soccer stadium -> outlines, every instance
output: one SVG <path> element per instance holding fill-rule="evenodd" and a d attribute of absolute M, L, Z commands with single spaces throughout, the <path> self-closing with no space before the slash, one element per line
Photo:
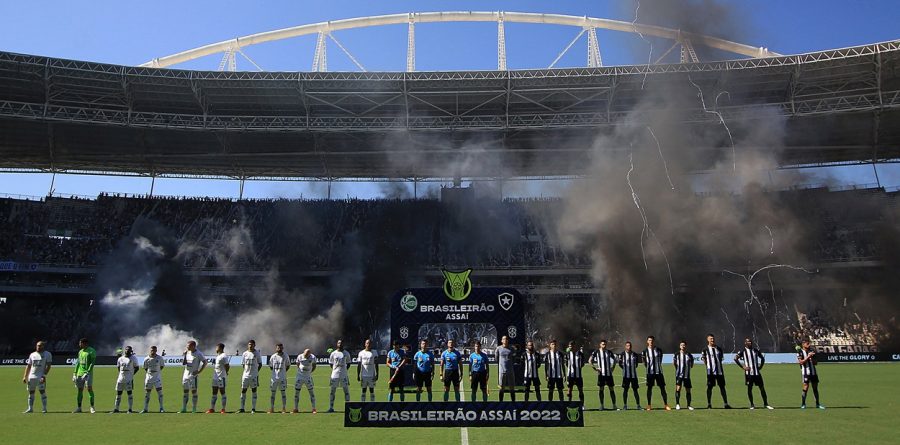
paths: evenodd
<path fill-rule="evenodd" d="M 165 434 L 218 435 L 236 441 L 424 440 L 430 443 L 512 443 L 536 439 L 562 442 L 694 440 L 796 443 L 813 439 L 893 443 L 899 355 L 900 202 L 900 35 L 872 15 L 900 14 L 895 5 L 868 6 L 847 16 L 874 24 L 807 40 L 807 50 L 790 51 L 795 29 L 768 37 L 735 1 L 642 0 L 602 9 L 583 1 L 563 6 L 494 2 L 478 11 L 452 11 L 434 2 L 373 6 L 336 2 L 305 21 L 264 19 L 224 41 L 208 31 L 153 46 L 136 61 L 107 53 L 103 61 L 34 51 L 26 44 L 0 46 L 0 355 L 2 443 L 109 443 L 124 424 L 133 443 L 155 443 Z M 300 67 L 272 63 L 295 40 L 310 52 Z M 394 68 L 382 69 L 381 31 L 400 43 Z M 437 38 L 472 46 L 479 34 L 488 52 L 463 48 L 427 52 Z M 452 52 L 483 61 L 459 69 L 442 68 Z M 260 184 L 300 184 L 305 193 L 258 192 Z M 92 185 L 108 179 L 141 182 L 141 190 Z M 94 189 L 79 194 L 57 191 L 63 181 Z M 841 3 L 819 13 L 840 17 L 850 5 Z M 5 6 L 14 17 L 36 12 L 32 7 Z M 515 36 L 540 42 L 516 47 Z M 229 191 L 206 193 L 222 183 Z"/>

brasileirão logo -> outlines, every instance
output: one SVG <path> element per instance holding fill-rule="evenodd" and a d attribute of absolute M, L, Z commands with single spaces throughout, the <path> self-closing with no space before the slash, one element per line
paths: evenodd
<path fill-rule="evenodd" d="M 471 292 L 472 288 L 472 284 L 469 276 L 473 269 L 470 268 L 463 271 L 456 272 L 445 270 L 441 270 L 445 280 L 443 285 L 443 289 L 446 296 L 452 300 L 457 301 L 461 301 L 467 298 Z"/>

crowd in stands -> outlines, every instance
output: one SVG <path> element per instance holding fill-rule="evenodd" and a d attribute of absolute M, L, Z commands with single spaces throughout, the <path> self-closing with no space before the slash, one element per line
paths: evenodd
<path fill-rule="evenodd" d="M 458 265 L 487 268 L 547 267 L 586 267 L 592 264 L 588 254 L 563 250 L 556 240 L 554 225 L 562 213 L 563 203 L 558 199 L 510 199 L 477 208 L 472 212 L 473 218 L 498 224 L 489 228 L 499 233 L 489 242 L 482 242 L 477 252 L 467 247 L 467 235 L 486 227 L 472 227 L 454 217 L 455 212 L 437 200 L 294 200 L 280 199 L 234 200 L 210 198 L 181 198 L 121 197 L 104 194 L 93 200 L 46 197 L 44 201 L 0 199 L 0 260 L 82 266 L 101 264 L 108 253 L 142 220 L 164 227 L 180 247 L 179 259 L 189 268 L 259 268 L 276 260 L 289 263 L 300 269 L 338 268 L 347 253 L 348 241 L 364 234 L 390 243 L 402 237 L 411 246 L 406 253 L 410 263 L 427 267 Z M 879 215 L 862 215 L 858 212 L 845 212 L 814 200 L 809 206 L 819 224 L 816 246 L 810 257 L 821 262 L 848 261 L 875 258 L 879 253 L 870 222 Z M 895 206 L 896 193 L 853 191 L 863 199 L 878 199 Z M 711 260 L 697 257 L 698 264 Z"/>

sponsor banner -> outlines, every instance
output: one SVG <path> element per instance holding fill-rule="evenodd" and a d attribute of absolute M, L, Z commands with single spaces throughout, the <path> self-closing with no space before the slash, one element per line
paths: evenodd
<path fill-rule="evenodd" d="M 0 356 L 0 366 L 25 366 L 27 357 L 25 354 L 21 356 Z M 53 355 L 52 360 L 52 366 L 73 366 L 77 358 L 73 356 L 67 356 Z M 97 356 L 96 359 L 95 365 L 103 366 L 116 364 L 117 357 L 113 356 Z"/>
<path fill-rule="evenodd" d="M 840 353 L 816 352 L 815 359 L 819 362 L 879 362 L 900 362 L 900 354 L 896 353 L 876 352 L 862 352 L 864 353 L 846 352 Z"/>
<path fill-rule="evenodd" d="M 869 353 L 880 352 L 877 345 L 819 345 L 814 347 L 817 353 L 827 352 L 828 353 Z"/>
<path fill-rule="evenodd" d="M 0 261 L 0 271 L 7 272 L 35 272 L 38 268 L 38 263 L 20 263 L 12 261 Z"/>
<path fill-rule="evenodd" d="M 558 402 L 445 402 L 441 403 L 421 402 L 350 402 L 345 406 L 344 427 L 584 427 L 582 405 L 578 402 Z"/>

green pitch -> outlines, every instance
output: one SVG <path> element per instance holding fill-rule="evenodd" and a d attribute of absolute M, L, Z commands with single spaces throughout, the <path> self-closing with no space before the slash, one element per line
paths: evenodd
<path fill-rule="evenodd" d="M 900 380 L 896 378 L 900 369 L 897 364 L 820 364 L 821 394 L 827 410 L 800 410 L 800 379 L 797 365 L 772 365 L 765 367 L 766 388 L 775 411 L 749 409 L 740 368 L 728 366 L 728 395 L 734 410 L 663 411 L 585 412 L 585 428 L 467 428 L 469 444 L 537 443 L 680 443 L 688 441 L 707 443 L 822 443 L 898 443 Z M 0 442 L 7 444 L 81 443 L 88 444 L 119 443 L 159 445 L 160 441 L 243 443 L 251 442 L 314 443 L 410 443 L 412 428 L 343 428 L 343 413 L 327 414 L 329 395 L 327 370 L 320 368 L 315 373 L 318 414 L 312 415 L 305 389 L 301 399 L 301 414 L 264 414 L 269 406 L 268 369 L 262 369 L 257 414 L 174 414 L 181 406 L 180 368 L 164 370 L 166 414 L 108 414 L 114 403 L 115 368 L 98 368 L 94 379 L 98 414 L 70 414 L 75 405 L 75 389 L 71 381 L 71 368 L 59 366 L 52 369 L 47 387 L 50 414 L 22 414 L 28 397 L 21 379 L 23 368 L 0 367 L 0 422 L 3 426 Z M 417 443 L 427 437 L 428 444 L 460 444 L 460 428 L 415 429 Z M 705 375 L 695 366 L 694 407 L 705 407 Z M 234 370 L 229 380 L 228 407 L 231 412 L 239 408 L 239 372 Z M 210 403 L 209 368 L 202 375 L 198 410 L 206 411 Z M 596 385 L 586 384 L 587 409 L 598 408 Z M 666 368 L 670 403 L 675 406 L 671 366 Z M 386 381 L 382 377 L 376 395 L 379 401 L 387 398 Z M 135 392 L 135 409 L 143 408 L 143 388 Z M 351 400 L 359 400 L 360 390 L 355 380 L 351 384 Z M 343 411 L 343 393 L 338 389 L 336 410 Z M 713 406 L 721 408 L 722 404 L 716 389 Z M 289 387 L 288 404 L 293 407 L 293 388 Z M 157 408 L 155 391 L 150 402 L 151 411 Z M 655 406 L 661 406 L 658 389 L 654 393 Z M 757 391 L 754 396 L 758 406 L 762 403 Z M 641 399 L 646 397 L 644 386 L 640 387 Z M 497 391 L 492 388 L 491 399 L 497 399 Z M 810 390 L 808 405 L 815 405 Z M 41 410 L 39 396 L 34 407 Z M 592 377 L 586 377 L 587 383 L 596 383 Z M 143 372 L 136 378 L 143 384 Z M 621 388 L 616 389 L 620 404 Z M 280 409 L 280 394 L 275 403 Z M 288 376 L 293 383 L 294 370 Z M 435 392 L 438 401 L 443 393 Z M 406 400 L 415 400 L 409 393 Z"/>

